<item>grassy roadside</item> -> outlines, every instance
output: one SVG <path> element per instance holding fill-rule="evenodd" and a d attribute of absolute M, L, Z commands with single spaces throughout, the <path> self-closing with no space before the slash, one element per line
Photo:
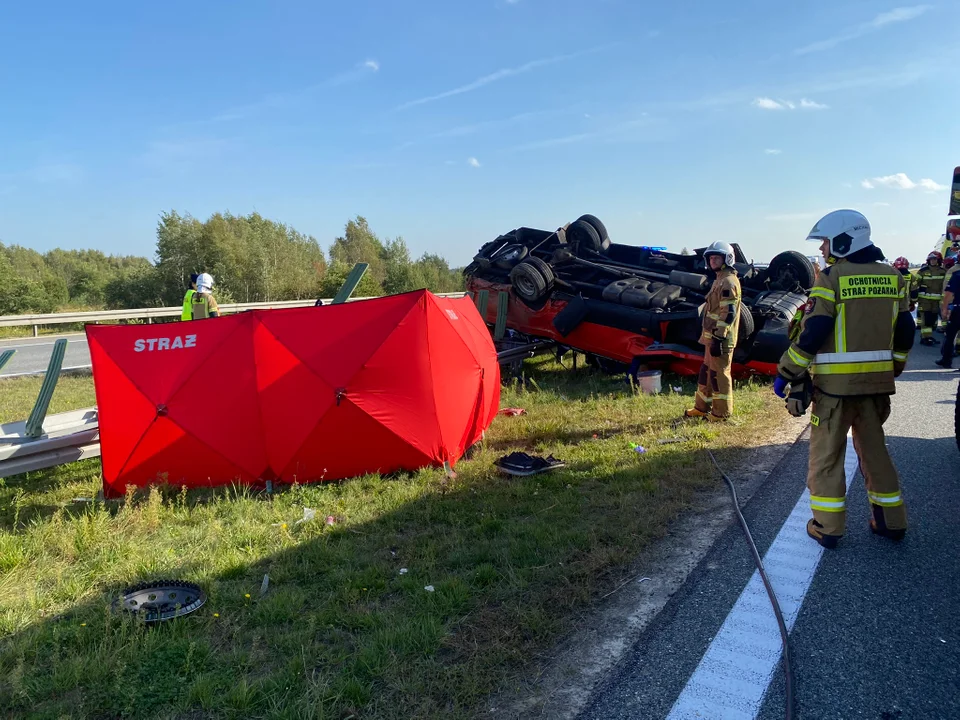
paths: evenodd
<path fill-rule="evenodd" d="M 43 382 L 43 375 L 12 379 L 0 379 L 0 424 L 26 419 L 34 406 Z M 48 415 L 86 407 L 93 407 L 96 403 L 92 377 L 64 375 L 59 379 L 48 409 Z"/>
<path fill-rule="evenodd" d="M 542 361 L 528 364 L 534 391 L 506 390 L 501 405 L 526 408 L 524 417 L 498 417 L 481 452 L 459 465 L 455 481 L 434 470 L 399 477 L 368 477 L 338 484 L 296 487 L 269 497 L 238 490 L 184 493 L 165 487 L 115 503 L 73 502 L 94 496 L 99 486 L 97 460 L 6 481 L 0 489 L 0 709 L 5 717 L 210 717 L 345 718 L 465 717 L 481 713 L 478 704 L 530 656 L 553 643 L 585 605 L 618 586 L 621 570 L 709 485 L 716 482 L 702 447 L 725 449 L 730 463 L 737 448 L 759 444 L 779 426 L 783 407 L 764 384 L 739 386 L 736 424 L 721 427 L 673 422 L 692 399 L 693 386 L 685 381 L 682 394 L 636 396 L 618 380 L 584 370 L 575 375 Z M 207 605 L 191 616 L 150 630 L 108 612 L 107 593 L 139 579 L 172 576 L 201 583 L 209 594 Z M 494 459 L 517 448 L 553 455 L 567 462 L 565 469 L 527 479 L 503 478 L 492 469 Z M 316 519 L 300 523 L 305 508 L 316 509 Z M 0 403 L 6 410 L 8 386 L 0 385 Z M 266 595 L 258 594 L 265 574 L 270 578 Z"/>

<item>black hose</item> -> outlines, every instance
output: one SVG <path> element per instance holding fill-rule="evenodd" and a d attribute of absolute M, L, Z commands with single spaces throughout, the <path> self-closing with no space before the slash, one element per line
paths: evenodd
<path fill-rule="evenodd" d="M 792 720 L 794 716 L 794 700 L 793 675 L 790 662 L 789 641 L 789 634 L 776 595 L 768 578 L 761 558 L 747 523 L 741 511 L 738 498 L 734 484 L 718 464 L 712 452 L 708 448 L 707 453 L 716 468 L 729 488 L 737 517 L 743 530 L 774 611 L 782 639 L 782 652 L 785 682 L 785 720 Z"/>

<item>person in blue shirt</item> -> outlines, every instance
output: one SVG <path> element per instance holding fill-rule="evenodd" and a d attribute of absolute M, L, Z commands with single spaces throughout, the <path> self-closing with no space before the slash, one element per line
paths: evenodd
<path fill-rule="evenodd" d="M 942 348 L 942 358 L 934 363 L 943 368 L 951 368 L 954 354 L 954 348 L 957 335 L 960 330 L 960 308 L 956 308 L 955 304 L 960 296 L 960 272 L 954 272 L 945 288 L 941 308 L 942 317 L 947 320 L 945 332 L 945 338 Z"/>

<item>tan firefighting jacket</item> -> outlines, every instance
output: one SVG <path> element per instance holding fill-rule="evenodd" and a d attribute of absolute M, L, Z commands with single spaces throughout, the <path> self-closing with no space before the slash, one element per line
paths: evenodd
<path fill-rule="evenodd" d="M 702 344 L 709 346 L 715 338 L 720 340 L 725 351 L 728 351 L 736 346 L 739 322 L 741 295 L 741 289 L 736 270 L 725 266 L 718 273 L 706 297 L 703 322 Z"/>
<path fill-rule="evenodd" d="M 821 272 L 810 292 L 800 336 L 781 357 L 778 372 L 787 379 L 796 380 L 809 372 L 816 387 L 827 394 L 836 396 L 891 394 L 895 393 L 894 362 L 902 369 L 913 341 L 913 330 L 896 332 L 900 313 L 909 313 L 904 278 L 897 270 L 882 262 L 854 263 L 841 259 L 831 267 Z"/>
<path fill-rule="evenodd" d="M 946 273 L 943 267 L 933 267 L 925 264 L 918 272 L 916 280 L 918 291 L 918 307 L 919 311 L 931 312 L 939 310 L 942 299 Z"/>

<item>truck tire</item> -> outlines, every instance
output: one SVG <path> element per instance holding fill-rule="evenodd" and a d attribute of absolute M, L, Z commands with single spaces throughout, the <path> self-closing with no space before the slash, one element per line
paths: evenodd
<path fill-rule="evenodd" d="M 752 336 L 756 329 L 755 322 L 749 307 L 745 303 L 741 302 L 740 306 L 739 321 L 737 339 L 737 347 L 742 346 L 750 336 Z M 699 315 L 699 327 L 702 328 L 705 305 L 701 305 Z"/>
<path fill-rule="evenodd" d="M 785 251 L 774 257 L 768 268 L 768 277 L 771 288 L 789 291 L 794 291 L 798 286 L 803 290 L 807 290 L 813 286 L 815 281 L 815 273 L 813 265 L 803 254 L 795 251 Z"/>
<path fill-rule="evenodd" d="M 585 214 L 578 218 L 578 221 L 582 221 L 591 225 L 596 231 L 601 241 L 609 241 L 609 236 L 607 230 L 604 225 L 595 215 Z"/>
<path fill-rule="evenodd" d="M 528 253 L 528 248 L 521 244 L 511 244 L 506 246 L 496 253 L 490 258 L 490 262 L 497 268 L 505 270 L 510 270 L 527 257 Z"/>
<path fill-rule="evenodd" d="M 738 345 L 740 345 L 748 338 L 753 335 L 755 328 L 755 322 L 750 309 L 745 303 L 741 302 L 740 307 L 738 334 Z"/>
<path fill-rule="evenodd" d="M 511 284 L 516 295 L 526 303 L 536 303 L 546 298 L 552 292 L 555 278 L 552 269 L 546 262 L 539 258 L 531 256 L 514 267 L 510 274 Z"/>
<path fill-rule="evenodd" d="M 567 242 L 579 257 L 588 257 L 594 254 L 603 254 L 609 246 L 609 239 L 602 240 L 597 230 L 589 223 L 583 220 L 578 220 L 571 224 L 566 231 Z"/>

